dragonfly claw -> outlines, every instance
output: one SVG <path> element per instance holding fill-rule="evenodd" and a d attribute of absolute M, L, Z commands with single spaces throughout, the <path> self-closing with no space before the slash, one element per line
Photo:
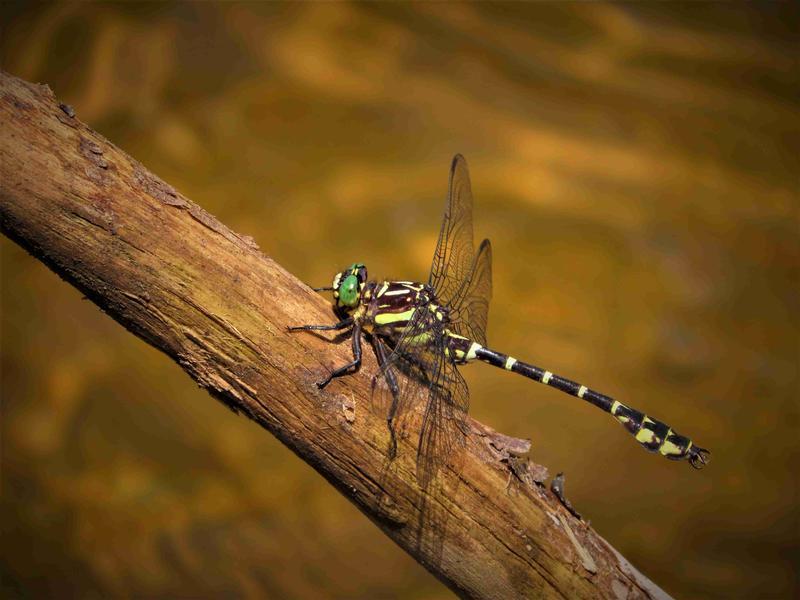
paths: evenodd
<path fill-rule="evenodd" d="M 689 450 L 689 454 L 688 459 L 691 466 L 696 469 L 701 469 L 710 462 L 710 451 L 694 445 Z"/>

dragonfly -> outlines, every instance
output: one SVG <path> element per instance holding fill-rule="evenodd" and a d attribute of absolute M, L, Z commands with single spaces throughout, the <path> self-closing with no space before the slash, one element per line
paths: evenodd
<path fill-rule="evenodd" d="M 698 470 L 708 463 L 711 452 L 698 446 L 663 422 L 576 382 L 487 347 L 486 334 L 489 304 L 492 293 L 491 243 L 485 238 L 474 251 L 472 216 L 473 199 L 467 163 L 462 155 L 455 155 L 451 165 L 447 202 L 429 277 L 427 283 L 395 280 L 370 281 L 364 263 L 354 263 L 336 274 L 330 286 L 313 289 L 332 292 L 334 312 L 340 320 L 335 325 L 306 325 L 290 327 L 290 331 L 340 331 L 351 335 L 353 361 L 335 369 L 316 385 L 322 390 L 334 379 L 359 371 L 362 359 L 362 336 L 371 343 L 380 368 L 372 381 L 373 397 L 378 396 L 387 411 L 387 424 L 390 434 L 389 457 L 393 459 L 397 451 L 398 419 L 417 406 L 424 406 L 417 450 L 417 479 L 427 483 L 449 459 L 454 451 L 466 443 L 469 391 L 458 368 L 476 360 L 518 374 L 587 402 L 613 416 L 645 449 L 676 461 L 684 460 Z"/>

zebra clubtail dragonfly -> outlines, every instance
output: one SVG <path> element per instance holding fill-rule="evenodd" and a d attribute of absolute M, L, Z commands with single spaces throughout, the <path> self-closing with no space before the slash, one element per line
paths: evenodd
<path fill-rule="evenodd" d="M 457 154 L 451 165 L 448 199 L 428 282 L 396 281 L 369 281 L 365 264 L 355 263 L 335 275 L 331 286 L 314 289 L 333 292 L 334 310 L 340 321 L 334 325 L 310 325 L 291 327 L 291 331 L 310 330 L 351 331 L 353 361 L 336 369 L 316 385 L 322 389 L 335 378 L 358 371 L 362 355 L 361 342 L 363 333 L 373 347 L 381 370 L 373 380 L 373 395 L 378 395 L 387 408 L 387 420 L 390 436 L 389 458 L 394 458 L 397 447 L 397 420 L 418 403 L 425 403 L 417 453 L 417 477 L 420 482 L 427 483 L 448 460 L 454 450 L 464 444 L 469 396 L 467 385 L 457 369 L 461 366 L 476 359 L 521 375 L 586 401 L 612 415 L 645 448 L 672 460 L 686 460 L 698 470 L 708 462 L 711 453 L 674 431 L 666 424 L 585 386 L 487 347 L 486 329 L 491 289 L 491 246 L 489 240 L 483 240 L 476 253 L 473 244 L 472 209 L 473 200 L 466 160 Z"/>

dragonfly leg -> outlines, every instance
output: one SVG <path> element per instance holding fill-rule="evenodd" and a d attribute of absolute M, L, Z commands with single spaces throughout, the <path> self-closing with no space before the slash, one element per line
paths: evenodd
<path fill-rule="evenodd" d="M 338 368 L 331 372 L 327 378 L 317 383 L 317 388 L 322 389 L 330 383 L 333 379 L 347 374 L 352 368 L 353 372 L 358 370 L 361 364 L 362 355 L 361 346 L 361 327 L 357 324 L 353 328 L 352 343 L 352 348 L 354 360 L 350 363 Z"/>
<path fill-rule="evenodd" d="M 290 331 L 300 331 L 323 330 L 339 330 L 344 329 L 353 325 L 354 321 L 353 317 L 349 317 L 333 325 L 313 325 L 293 326 L 286 328 Z"/>
<path fill-rule="evenodd" d="M 394 418 L 397 410 L 399 395 L 399 387 L 396 376 L 392 368 L 386 366 L 387 360 L 387 355 L 385 343 L 378 337 L 374 335 L 373 340 L 373 345 L 378 363 L 392 395 L 392 401 L 387 416 L 387 424 L 390 434 L 389 458 L 392 459 L 396 456 L 397 446 L 396 434 L 393 423 Z"/>

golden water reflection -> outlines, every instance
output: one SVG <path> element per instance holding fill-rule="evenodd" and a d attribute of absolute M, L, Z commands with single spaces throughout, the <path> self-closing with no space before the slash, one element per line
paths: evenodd
<path fill-rule="evenodd" d="M 467 368 L 474 416 L 506 433 L 533 439 L 533 458 L 566 475 L 568 497 L 621 552 L 675 597 L 789 597 L 797 594 L 799 277 L 797 11 L 791 4 L 734 5 L 482 4 L 183 4 L 3 4 L 2 65 L 17 76 L 48 83 L 84 120 L 239 232 L 253 236 L 264 251 L 306 282 L 323 284 L 344 264 L 363 259 L 376 277 L 425 277 L 438 228 L 450 156 L 462 151 L 470 162 L 476 199 L 476 234 L 493 240 L 495 288 L 489 336 L 493 346 L 580 380 L 666 420 L 714 451 L 712 466 L 702 473 L 645 454 L 606 416 L 558 394 L 479 365 Z M 448 597 L 448 592 L 398 549 L 317 475 L 264 432 L 198 391 L 178 367 L 134 338 L 10 242 L 2 239 L 2 583 L 9 596 Z"/>

